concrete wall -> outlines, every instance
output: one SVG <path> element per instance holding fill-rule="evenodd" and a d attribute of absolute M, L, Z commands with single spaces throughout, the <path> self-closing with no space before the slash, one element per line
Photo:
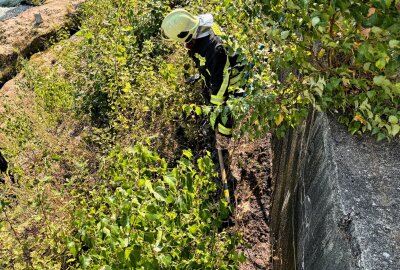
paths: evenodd
<path fill-rule="evenodd" d="M 275 138 L 273 143 L 274 159 L 274 193 L 271 225 L 275 258 L 274 269 L 304 269 L 309 270 L 336 269 L 400 269 L 400 142 L 385 142 L 377 143 L 376 139 L 365 136 L 361 138 L 349 135 L 346 128 L 336 123 L 335 119 L 322 113 L 311 113 L 303 125 L 289 133 L 286 138 L 279 140 Z"/>

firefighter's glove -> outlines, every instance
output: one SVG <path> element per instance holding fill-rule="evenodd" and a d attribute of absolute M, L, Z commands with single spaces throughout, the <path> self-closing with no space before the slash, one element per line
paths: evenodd
<path fill-rule="evenodd" d="M 185 80 L 185 83 L 188 84 L 193 84 L 199 80 L 201 79 L 199 78 L 201 78 L 199 74 L 197 74 L 195 75 L 190 77 Z"/>

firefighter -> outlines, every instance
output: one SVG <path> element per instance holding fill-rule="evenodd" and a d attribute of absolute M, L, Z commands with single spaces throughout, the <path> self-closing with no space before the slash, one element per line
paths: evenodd
<path fill-rule="evenodd" d="M 165 39 L 185 43 L 189 51 L 189 55 L 194 61 L 204 81 L 209 93 L 208 97 L 211 104 L 218 106 L 223 106 L 230 94 L 237 94 L 237 90 L 244 86 L 242 73 L 244 66 L 238 63 L 238 55 L 228 56 L 227 51 L 219 35 L 223 34 L 215 23 L 211 14 L 203 14 L 196 17 L 184 9 L 176 9 L 169 13 L 164 19 L 161 26 L 162 34 Z M 231 136 L 232 132 L 232 118 L 224 124 L 219 116 L 215 127 L 220 134 L 227 136 Z"/>

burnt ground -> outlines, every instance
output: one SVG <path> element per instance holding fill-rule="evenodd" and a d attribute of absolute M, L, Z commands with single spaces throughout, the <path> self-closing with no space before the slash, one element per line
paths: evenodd
<path fill-rule="evenodd" d="M 246 261 L 240 265 L 239 270 L 271 269 L 271 253 L 269 219 L 270 219 L 271 189 L 272 154 L 271 150 L 270 133 L 264 138 L 252 142 L 245 139 L 242 139 L 234 143 L 229 146 L 230 166 L 231 180 L 235 207 L 233 215 L 234 223 L 234 229 L 242 235 L 244 242 L 236 248 L 243 253 L 247 257 Z"/>

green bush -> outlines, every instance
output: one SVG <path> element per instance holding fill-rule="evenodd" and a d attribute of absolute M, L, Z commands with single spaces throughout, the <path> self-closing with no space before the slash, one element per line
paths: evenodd
<path fill-rule="evenodd" d="M 230 102 L 242 131 L 247 131 L 254 135 L 259 135 L 273 127 L 278 136 L 282 136 L 287 128 L 295 125 L 304 119 L 310 105 L 317 110 L 337 112 L 340 121 L 348 126 L 351 134 L 367 132 L 377 135 L 378 140 L 398 136 L 400 129 L 399 122 L 400 82 L 399 84 L 400 52 L 400 1 L 328 1 L 324 0 L 312 1 L 224 1 L 224 5 L 220 11 L 224 16 L 219 17 L 222 22 L 227 24 L 227 28 L 232 30 L 237 43 L 233 47 L 240 46 L 253 68 L 249 70 L 250 76 L 248 97 Z"/>
<path fill-rule="evenodd" d="M 7 153 L 13 166 L 12 171 L 22 187 L 14 189 L 11 182 L 0 188 L 9 204 L 1 214 L 2 219 L 7 214 L 9 222 L 3 222 L 0 235 L 4 241 L 0 243 L 1 257 L 0 268 L 99 268 L 106 265 L 122 269 L 139 267 L 170 268 L 235 268 L 242 256 L 234 251 L 238 238 L 233 232 L 217 232 L 228 210 L 226 205 L 218 200 L 212 164 L 209 157 L 196 159 L 206 151 L 199 134 L 209 139 L 199 128 L 198 119 L 185 116 L 181 106 L 203 100 L 201 90 L 183 85 L 184 64 L 188 63 L 184 48 L 162 42 L 159 36 L 159 26 L 165 13 L 180 1 L 86 1 L 83 7 L 81 29 L 73 39 L 60 41 L 48 54 L 57 56 L 57 61 L 32 61 L 23 68 L 24 77 L 19 83 L 18 102 L 8 104 L 10 112 L 0 114 L 5 123 L 0 130 L 0 136 L 7 138 Z M 131 151 L 121 150 L 144 141 L 151 142 L 150 146 L 163 156 L 165 161 L 149 150 L 138 146 Z M 110 213 L 125 215 L 139 222 L 130 224 L 133 233 Z M 192 143 L 197 151 L 192 152 L 196 158 L 189 158 L 191 152 L 186 152 L 186 158 L 178 159 L 183 149 Z M 143 248 L 140 259 L 135 258 L 139 244 Z M 157 251 L 157 236 L 161 237 L 162 249 Z M 166 195 L 165 201 L 158 194 L 163 187 Z M 169 182 L 174 176 L 177 182 L 174 189 Z M 108 198 L 115 198 L 117 204 L 110 204 Z M 141 207 L 131 202 L 140 201 Z M 60 241 L 60 235 L 64 236 L 65 241 Z M 120 205 L 132 205 L 122 209 Z M 33 133 L 35 140 L 28 139 Z M 122 149 L 113 150 L 120 144 Z M 166 163 L 175 169 L 168 169 Z M 170 201 L 172 195 L 177 201 Z M 110 235 L 103 235 L 109 229 Z M 170 212 L 171 217 L 163 215 Z M 126 238 L 130 245 L 125 245 Z M 102 167 L 105 158 L 107 163 Z M 153 219 L 162 215 L 161 219 Z"/>
<path fill-rule="evenodd" d="M 75 214 L 74 229 L 75 233 L 66 239 L 71 258 L 67 261 L 75 268 L 104 269 L 235 269 L 242 256 L 234 250 L 239 239 L 227 232 L 217 232 L 229 212 L 226 202 L 216 200 L 217 187 L 213 179 L 216 175 L 209 155 L 198 159 L 195 164 L 191 151 L 185 150 L 175 169 L 169 169 L 165 160 L 144 146 L 138 145 L 127 149 L 117 149 L 111 152 L 102 169 L 102 176 L 97 186 L 93 187 L 87 196 L 80 197 Z"/>

